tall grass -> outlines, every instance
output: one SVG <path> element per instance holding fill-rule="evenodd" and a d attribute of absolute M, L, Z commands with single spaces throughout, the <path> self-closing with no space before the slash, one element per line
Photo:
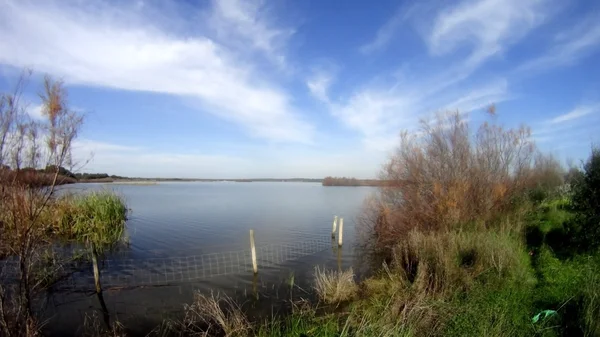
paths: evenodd
<path fill-rule="evenodd" d="M 53 210 L 54 226 L 53 230 L 60 236 L 68 240 L 72 240 L 91 245 L 100 249 L 110 248 L 121 242 L 125 239 L 125 225 L 128 211 L 125 203 L 122 197 L 110 191 L 98 191 L 79 195 L 69 195 L 62 198 L 57 201 L 57 206 Z"/>
<path fill-rule="evenodd" d="M 411 283 L 413 290 L 433 295 L 449 296 L 458 292 L 467 290 L 476 283 L 484 283 L 499 280 L 506 282 L 517 280 L 521 282 L 532 282 L 529 272 L 529 259 L 520 241 L 507 234 L 501 234 L 493 231 L 467 232 L 424 233 L 414 230 L 394 248 L 394 265 L 406 282 Z"/>

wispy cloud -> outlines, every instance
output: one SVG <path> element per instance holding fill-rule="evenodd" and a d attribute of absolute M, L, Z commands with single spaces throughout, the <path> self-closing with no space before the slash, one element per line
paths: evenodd
<path fill-rule="evenodd" d="M 277 141 L 310 142 L 312 135 L 312 126 L 300 118 L 291 103 L 291 99 L 284 89 L 263 77 L 250 56 L 227 47 L 206 35 L 181 36 L 153 25 L 154 18 L 146 16 L 141 12 L 127 12 L 126 8 L 107 7 L 106 3 L 80 7 L 65 5 L 61 2 L 4 1 L 0 5 L 0 50 L 0 63 L 21 67 L 27 66 L 64 78 L 67 83 L 98 86 L 135 91 L 147 91 L 195 98 L 199 100 L 206 111 L 241 125 L 255 136 Z M 218 2 L 226 8 L 221 11 L 231 20 L 221 22 L 224 28 L 232 22 L 239 22 L 234 30 L 244 30 L 244 22 L 253 18 L 246 16 L 248 9 L 236 11 L 235 2 Z M 257 30 L 248 32 L 247 38 L 258 38 L 262 33 L 267 34 L 254 42 L 258 48 L 269 49 L 276 36 L 264 26 L 255 25 Z"/>
<path fill-rule="evenodd" d="M 402 25 L 413 13 L 415 9 L 415 5 L 405 5 L 399 7 L 389 20 L 382 26 L 380 27 L 375 35 L 374 39 L 363 45 L 359 49 L 360 52 L 364 54 L 368 54 L 382 50 L 386 48 Z"/>
<path fill-rule="evenodd" d="M 348 127 L 359 132 L 363 137 L 363 143 L 367 148 L 388 151 L 396 144 L 399 132 L 405 130 L 415 130 L 420 120 L 429 117 L 438 112 L 442 112 L 451 110 L 466 113 L 497 103 L 510 99 L 509 84 L 507 80 L 502 78 L 482 83 L 469 82 L 461 83 L 465 78 L 451 78 L 455 71 L 451 69 L 447 73 L 426 77 L 419 80 L 409 79 L 386 86 L 369 85 L 356 91 L 346 99 L 338 100 L 329 100 L 331 113 Z"/>
<path fill-rule="evenodd" d="M 466 113 L 487 107 L 491 105 L 505 101 L 511 97 L 508 90 L 508 81 L 505 79 L 501 79 L 468 92 L 465 95 L 446 105 L 442 110 L 456 110 L 462 113 Z"/>
<path fill-rule="evenodd" d="M 579 106 L 572 110 L 567 113 L 557 116 L 547 121 L 551 124 L 556 124 L 574 121 L 583 117 L 591 114 L 600 111 L 600 104 L 591 104 L 589 105 L 585 105 Z"/>
<path fill-rule="evenodd" d="M 35 120 L 40 120 L 44 118 L 43 113 L 43 105 L 39 104 L 29 104 L 25 110 L 25 111 L 29 116 Z"/>
<path fill-rule="evenodd" d="M 330 88 L 334 81 L 339 70 L 339 67 L 333 62 L 328 60 L 319 62 L 318 65 L 314 65 L 307 78 L 305 83 L 311 94 L 320 101 L 326 104 L 330 104 L 329 93 Z"/>
<path fill-rule="evenodd" d="M 488 58 L 505 50 L 506 45 L 513 43 L 521 39 L 530 31 L 542 23 L 550 13 L 549 10 L 548 1 L 542 0 L 465 0 L 449 8 L 441 9 L 435 20 L 427 38 L 427 42 L 430 50 L 434 55 L 443 55 L 454 51 L 464 45 L 470 45 L 472 50 L 466 64 L 478 65 Z"/>
<path fill-rule="evenodd" d="M 566 142 L 578 142 L 590 143 L 593 135 L 598 133 L 598 117 L 600 117 L 600 103 L 594 103 L 582 104 L 575 107 L 570 111 L 553 117 L 540 122 L 534 125 L 532 136 L 537 142 L 547 144 L 564 144 Z"/>
<path fill-rule="evenodd" d="M 267 58 L 271 59 L 280 66 L 285 66 L 285 55 L 283 48 L 288 39 L 294 34 L 294 29 L 288 28 L 279 28 L 274 26 L 266 15 L 268 9 L 263 1 L 249 0 L 251 1 L 233 0 L 212 0 L 213 8 L 210 18 L 211 26 L 215 29 L 222 40 L 230 42 L 236 39 L 241 39 L 244 47 L 249 45 L 265 54 Z"/>
<path fill-rule="evenodd" d="M 589 15 L 572 28 L 561 32 L 556 36 L 554 45 L 541 56 L 528 61 L 518 68 L 519 71 L 546 69 L 558 66 L 569 65 L 586 56 L 598 51 L 600 44 L 600 14 L 596 12 Z"/>
<path fill-rule="evenodd" d="M 319 73 L 307 80 L 307 86 L 312 94 L 318 99 L 325 102 L 329 102 L 328 93 L 329 87 L 333 79 L 331 75 L 323 73 Z"/>

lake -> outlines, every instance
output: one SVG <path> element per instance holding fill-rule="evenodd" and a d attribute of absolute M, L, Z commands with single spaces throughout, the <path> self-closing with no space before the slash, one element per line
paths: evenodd
<path fill-rule="evenodd" d="M 117 319 L 129 327 L 135 326 L 141 335 L 164 318 L 181 316 L 183 305 L 192 301 L 194 291 L 222 292 L 243 301 L 250 297 L 254 300 L 249 308 L 258 315 L 263 311 L 267 314 L 281 296 L 280 289 L 293 276 L 295 286 L 305 290 L 310 290 L 315 265 L 330 268 L 346 268 L 354 266 L 358 252 L 355 248 L 355 225 L 366 197 L 376 190 L 371 187 L 324 187 L 317 183 L 251 182 L 163 182 L 155 185 L 95 184 L 79 184 L 67 186 L 68 190 L 80 192 L 101 189 L 111 189 L 123 196 L 131 210 L 127 224 L 130 246 L 108 257 L 103 265 L 102 278 L 106 303 L 112 320 Z M 98 299 L 93 294 L 93 286 L 88 287 L 92 272 L 84 270 L 73 277 L 74 288 L 67 282 L 57 294 L 49 297 L 46 316 L 52 319 L 47 328 L 54 334 L 67 335 L 79 334 L 78 325 L 87 316 L 100 311 Z M 344 218 L 343 238 L 345 242 L 340 250 L 331 238 L 331 229 L 334 215 Z M 251 270 L 249 229 L 255 230 L 259 273 L 255 276 Z"/>

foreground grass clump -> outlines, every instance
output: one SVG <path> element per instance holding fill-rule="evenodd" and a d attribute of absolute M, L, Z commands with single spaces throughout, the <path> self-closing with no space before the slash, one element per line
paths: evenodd
<path fill-rule="evenodd" d="M 338 303 L 352 299 L 356 295 L 358 288 L 354 278 L 354 274 L 352 268 L 345 271 L 333 271 L 321 270 L 318 266 L 315 270 L 315 290 L 320 299 L 329 304 Z"/>
<path fill-rule="evenodd" d="M 117 243 L 122 240 L 125 229 L 125 224 L 127 217 L 127 207 L 122 197 L 109 191 L 100 191 L 79 195 L 68 195 L 58 200 L 53 214 L 55 226 L 53 229 L 56 234 L 68 240 L 75 240 L 81 242 L 88 242 L 100 247 Z"/>
<path fill-rule="evenodd" d="M 233 299 L 225 295 L 213 294 L 205 295 L 197 291 L 194 295 L 194 302 L 190 305 L 184 305 L 185 316 L 180 320 L 172 320 L 166 321 L 149 335 L 153 336 L 222 336 L 239 337 L 251 335 L 251 325 L 241 308 Z"/>

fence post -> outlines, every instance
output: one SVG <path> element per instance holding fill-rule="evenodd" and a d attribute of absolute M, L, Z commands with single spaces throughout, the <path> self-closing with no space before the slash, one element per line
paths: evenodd
<path fill-rule="evenodd" d="M 338 246 L 341 247 L 343 243 L 343 218 L 340 218 L 339 223 L 338 241 Z"/>
<path fill-rule="evenodd" d="M 95 253 L 92 248 L 92 258 L 93 272 L 95 284 L 96 292 L 101 294 L 102 290 L 100 280 L 100 275 L 96 253 Z"/>
<path fill-rule="evenodd" d="M 334 216 L 334 221 L 333 221 L 331 237 L 334 238 L 335 238 L 335 234 L 336 230 L 338 217 L 336 216 Z"/>
<path fill-rule="evenodd" d="M 253 268 L 254 275 L 255 273 L 256 275 L 258 271 L 257 266 L 256 252 L 255 245 L 254 234 L 254 230 L 252 229 L 250 229 L 250 235 L 251 253 Z"/>

